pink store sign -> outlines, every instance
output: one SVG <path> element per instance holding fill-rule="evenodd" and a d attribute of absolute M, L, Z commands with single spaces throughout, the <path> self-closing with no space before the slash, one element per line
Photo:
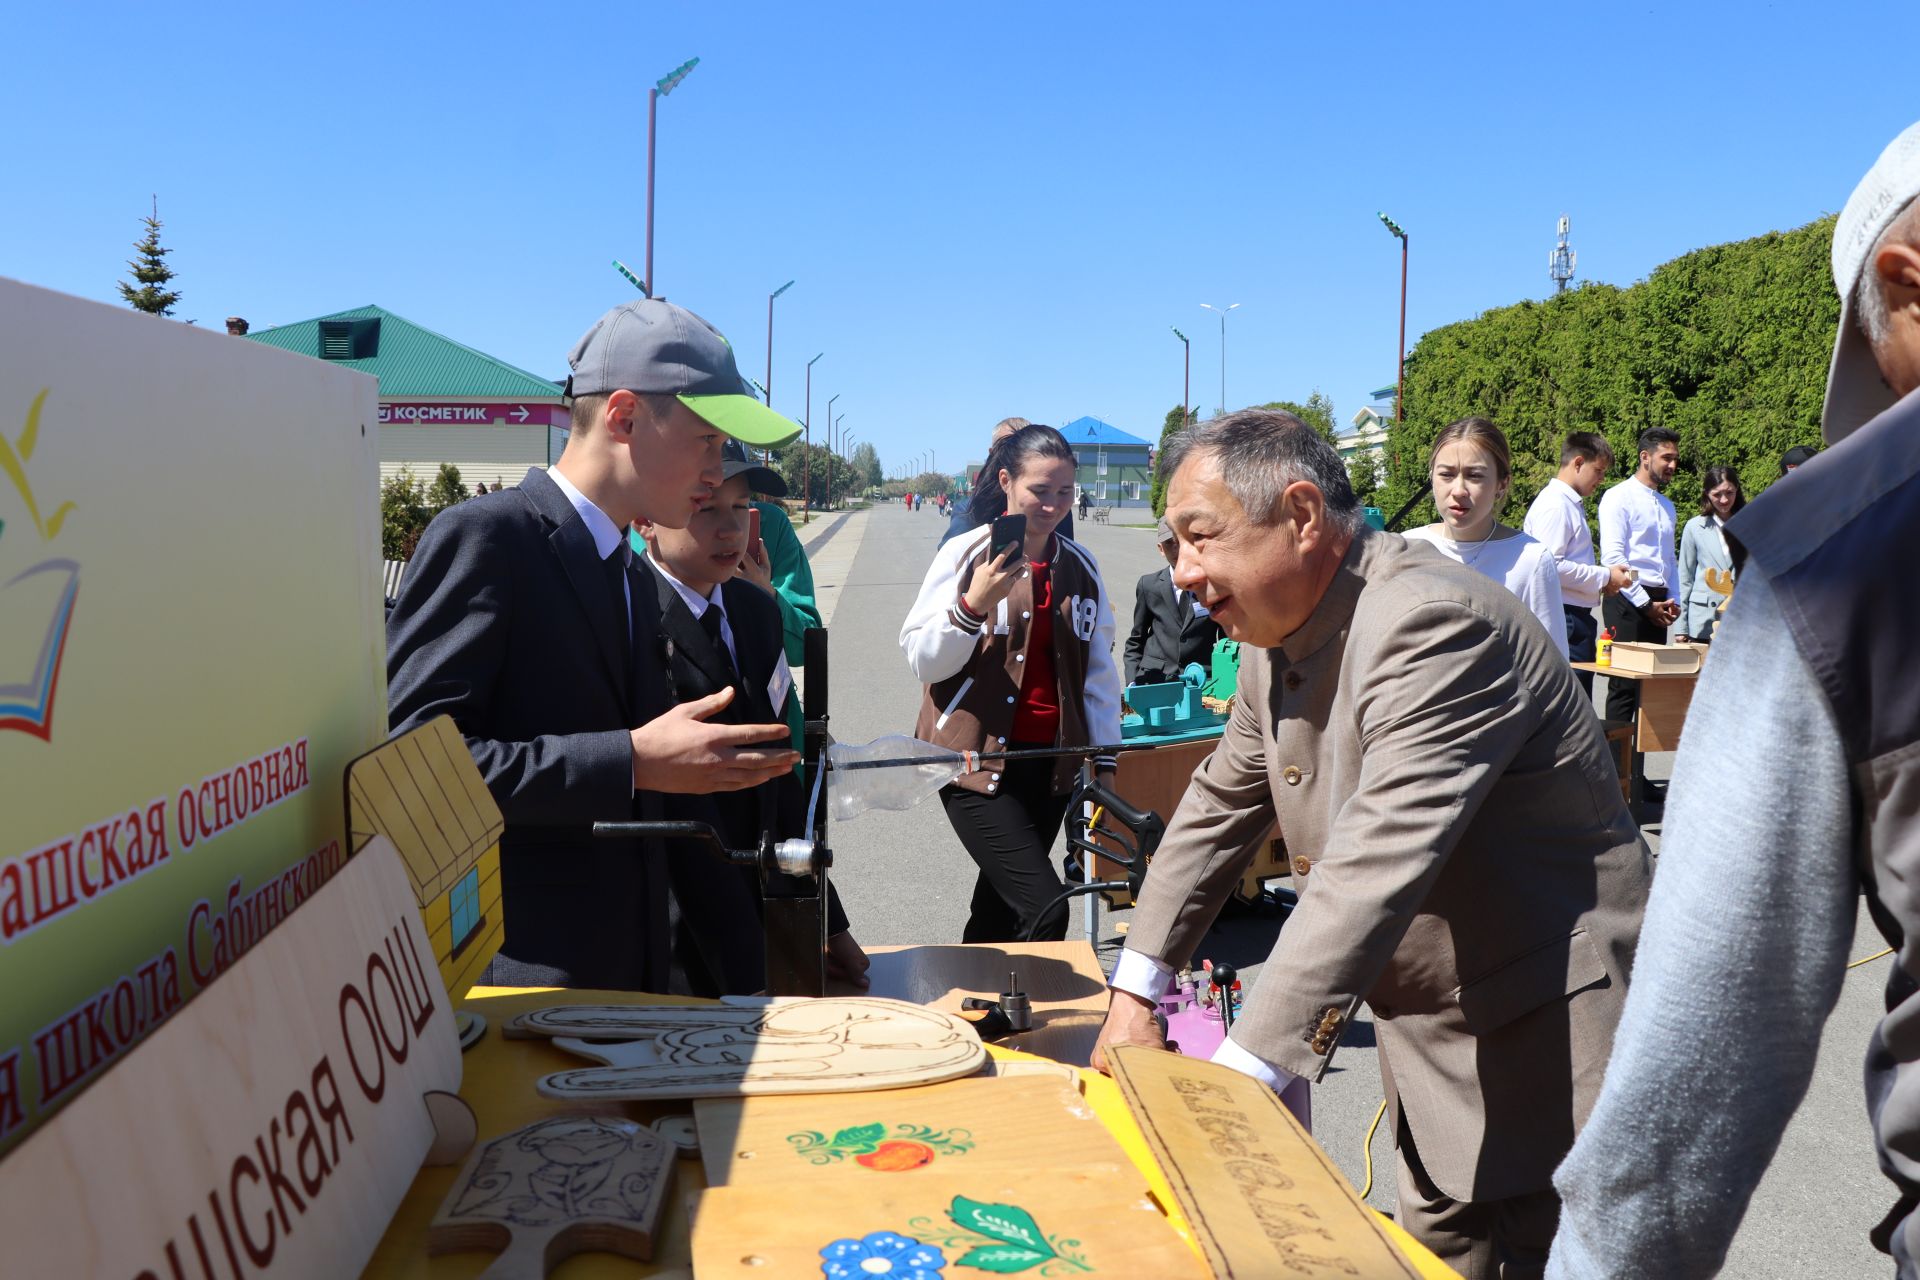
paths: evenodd
<path fill-rule="evenodd" d="M 383 401 L 378 406 L 378 422 L 383 425 L 436 425 L 483 426 L 500 424 L 565 427 L 568 421 L 566 407 L 556 404 L 510 402 L 481 404 L 445 402 Z"/>

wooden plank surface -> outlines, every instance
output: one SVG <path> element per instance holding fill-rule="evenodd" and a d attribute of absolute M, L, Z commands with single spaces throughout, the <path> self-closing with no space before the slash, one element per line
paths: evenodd
<path fill-rule="evenodd" d="M 790 1183 L 711 1188 L 701 1197 L 693 1230 L 693 1268 L 700 1280 L 820 1276 L 824 1259 L 841 1261 L 844 1275 L 929 1274 L 959 1277 L 977 1274 L 1088 1274 L 1173 1280 L 1201 1280 L 1208 1272 L 1141 1189 L 1133 1169 L 1110 1166 L 1073 1169 L 1040 1166 L 1050 1158 L 1036 1146 L 1034 1169 L 980 1176 L 926 1170 L 876 1181 L 865 1195 L 807 1196 Z"/>
<path fill-rule="evenodd" d="M 895 1174 L 926 1169 L 980 1175 L 1033 1169 L 1035 1151 L 1044 1149 L 1050 1162 L 1063 1165 L 1100 1164 L 1126 1166 L 1127 1158 L 1075 1085 L 1059 1078 L 1016 1076 L 971 1079 L 856 1096 L 780 1097 L 700 1100 L 693 1104 L 709 1186 L 804 1182 L 819 1187 L 837 1183 L 858 1196 Z"/>
<path fill-rule="evenodd" d="M 1233 1069 L 1157 1050 L 1123 1046 L 1113 1052 L 1115 1078 L 1217 1280 L 1256 1280 L 1274 1276 L 1353 1277 L 1357 1280 L 1415 1280 L 1419 1273 L 1391 1242 L 1375 1216 L 1269 1088 Z"/>
<path fill-rule="evenodd" d="M 1061 942 L 871 947 L 870 993 L 957 1013 L 968 995 L 997 1000 L 1004 992 L 1010 971 L 1016 973 L 1032 1004 L 1032 1029 L 995 1042 L 1006 1047 L 1077 1066 L 1086 1066 L 1107 1008 L 1105 976 L 1091 947 L 1083 940 Z"/>

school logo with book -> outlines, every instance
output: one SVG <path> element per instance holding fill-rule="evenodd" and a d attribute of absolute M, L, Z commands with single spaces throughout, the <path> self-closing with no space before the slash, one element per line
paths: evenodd
<path fill-rule="evenodd" d="M 38 444 L 40 418 L 50 389 L 42 389 L 31 403 L 19 436 L 11 438 L 0 429 L 0 470 L 10 482 L 11 499 L 6 486 L 0 486 L 0 731 L 18 730 L 50 742 L 62 660 L 77 597 L 79 562 L 53 554 L 53 543 L 76 504 L 67 500 L 43 512 L 27 471 Z"/>

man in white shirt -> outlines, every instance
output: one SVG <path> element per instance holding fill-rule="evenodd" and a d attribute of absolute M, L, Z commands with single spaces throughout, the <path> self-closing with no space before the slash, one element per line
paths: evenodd
<path fill-rule="evenodd" d="M 1564 439 L 1558 474 L 1535 498 L 1524 521 L 1524 531 L 1556 556 L 1571 661 L 1591 662 L 1595 659 L 1598 625 L 1593 612 L 1604 595 L 1611 596 L 1632 584 L 1632 575 L 1625 565 L 1596 565 L 1584 504 L 1597 490 L 1614 460 L 1611 447 L 1603 436 L 1589 432 L 1573 432 Z M 1576 677 L 1590 698 L 1592 689 L 1592 673 L 1576 671 Z"/>
<path fill-rule="evenodd" d="M 1606 491 L 1599 504 L 1602 565 L 1626 565 L 1636 581 L 1605 602 L 1602 615 L 1616 642 L 1662 643 L 1679 613 L 1679 603 L 1670 598 L 1678 583 L 1675 510 L 1663 493 L 1677 469 L 1679 437 L 1671 428 L 1655 427 L 1642 432 L 1638 440 L 1639 462 L 1632 477 Z M 1633 721 L 1640 703 L 1639 681 L 1611 678 L 1606 703 L 1607 719 Z M 1644 756 L 1635 751 L 1632 768 L 1634 799 L 1655 805 L 1664 801 L 1664 786 L 1644 779 Z"/>

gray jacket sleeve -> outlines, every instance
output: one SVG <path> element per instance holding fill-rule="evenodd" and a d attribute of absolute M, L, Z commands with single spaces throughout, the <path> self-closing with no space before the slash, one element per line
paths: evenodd
<path fill-rule="evenodd" d="M 1766 579 L 1752 567 L 1742 577 L 1691 704 L 1671 788 L 1666 832 L 1623 1016 L 1597 1107 L 1553 1180 L 1565 1202 L 1547 1273 L 1553 1280 L 1653 1276 L 1682 1280 L 1716 1274 L 1759 1180 L 1809 1084 L 1823 1024 L 1837 999 L 1855 916 L 1857 880 L 1851 863 L 1852 795 L 1839 733 L 1828 702 L 1791 639 Z"/>

